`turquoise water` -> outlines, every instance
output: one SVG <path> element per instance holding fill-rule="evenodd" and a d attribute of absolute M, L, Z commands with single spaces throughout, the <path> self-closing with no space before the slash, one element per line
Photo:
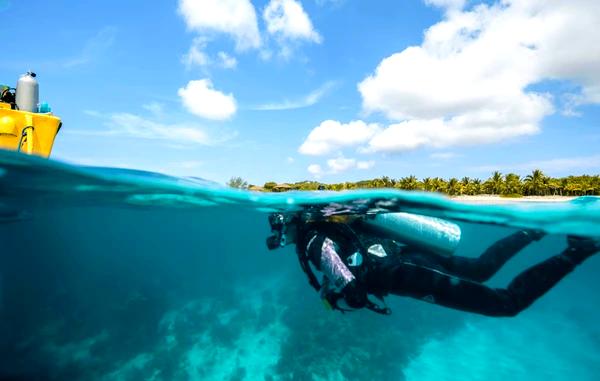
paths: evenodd
<path fill-rule="evenodd" d="M 375 191 L 260 194 L 231 190 L 198 178 L 176 178 L 145 172 L 106 168 L 81 168 L 0 151 L 0 379 L 35 380 L 473 380 L 598 380 L 600 369 L 600 255 L 590 259 L 535 304 L 515 318 L 485 318 L 401 297 L 388 297 L 393 316 L 380 316 L 365 310 L 344 315 L 326 310 L 300 270 L 292 247 L 269 252 L 264 244 L 269 231 L 266 213 L 275 210 L 309 210 L 316 214 L 375 213 L 401 210 L 446 218 L 459 223 L 464 235 L 457 254 L 475 256 L 498 239 L 522 227 L 545 229 L 550 235 L 531 245 L 505 266 L 489 283 L 502 288 L 521 270 L 563 250 L 566 234 L 600 235 L 600 199 L 581 198 L 569 203 L 486 206 L 460 204 L 435 195 L 389 191 Z"/>

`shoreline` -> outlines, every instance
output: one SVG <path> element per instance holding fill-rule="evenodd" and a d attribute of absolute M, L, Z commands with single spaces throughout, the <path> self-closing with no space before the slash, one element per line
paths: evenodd
<path fill-rule="evenodd" d="M 457 196 L 448 197 L 453 201 L 471 204 L 505 204 L 526 202 L 535 203 L 546 203 L 569 202 L 578 197 L 574 196 L 525 196 L 517 198 L 502 197 L 497 195 L 463 195 Z"/>

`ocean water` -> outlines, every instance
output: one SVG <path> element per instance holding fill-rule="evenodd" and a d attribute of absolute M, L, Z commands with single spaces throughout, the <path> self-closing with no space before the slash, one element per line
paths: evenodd
<path fill-rule="evenodd" d="M 549 233 L 544 239 L 527 247 L 505 266 L 489 283 L 501 288 L 523 269 L 563 250 L 566 234 L 600 235 L 600 199 L 589 197 L 566 203 L 489 206 L 460 204 L 436 195 L 381 190 L 340 193 L 317 192 L 309 193 L 259 194 L 228 189 L 198 178 L 174 178 L 153 173 L 107 168 L 81 168 L 0 151 L 0 380 L 415 380 L 600 380 L 600 254 L 590 259 L 527 310 L 514 318 L 490 318 L 443 308 L 412 299 L 390 296 L 387 300 L 394 313 L 388 317 L 365 311 L 343 314 L 325 309 L 300 269 L 292 247 L 274 251 L 266 250 L 265 239 L 269 234 L 267 213 L 276 210 L 309 210 L 316 214 L 410 212 L 441 217 L 458 222 L 464 235 L 456 255 L 476 256 L 495 241 L 521 228 L 539 228 Z"/>

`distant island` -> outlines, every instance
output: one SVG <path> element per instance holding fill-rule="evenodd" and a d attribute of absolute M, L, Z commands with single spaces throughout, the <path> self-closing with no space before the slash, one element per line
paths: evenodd
<path fill-rule="evenodd" d="M 419 179 L 415 176 L 410 176 L 394 179 L 386 176 L 369 180 L 328 184 L 315 181 L 305 181 L 294 183 L 284 183 L 268 182 L 261 186 L 249 184 L 240 177 L 234 177 L 226 184 L 231 187 L 262 192 L 309 191 L 321 190 L 338 191 L 346 190 L 387 188 L 414 191 L 425 191 L 442 193 L 452 197 L 461 196 L 467 196 L 490 195 L 507 198 L 518 198 L 530 196 L 569 196 L 600 195 L 600 175 L 586 175 L 555 178 L 546 175 L 538 169 L 523 177 L 513 173 L 503 174 L 497 170 L 488 179 L 484 180 L 469 177 L 444 179 L 439 177 L 430 177 Z"/>

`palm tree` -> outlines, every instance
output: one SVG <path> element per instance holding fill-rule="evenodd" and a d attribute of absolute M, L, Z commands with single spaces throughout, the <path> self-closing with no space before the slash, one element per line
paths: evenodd
<path fill-rule="evenodd" d="M 578 195 L 582 195 L 584 192 L 584 187 L 581 182 L 580 178 L 576 178 L 570 175 L 567 179 L 567 184 L 565 188 L 568 194 L 574 196 Z"/>
<path fill-rule="evenodd" d="M 394 187 L 395 183 L 395 181 L 387 176 L 383 176 L 380 180 L 383 185 L 383 187 L 387 188 L 391 188 Z"/>
<path fill-rule="evenodd" d="M 384 178 L 377 178 L 371 181 L 371 187 L 374 188 L 382 188 L 386 187 L 386 179 Z"/>
<path fill-rule="evenodd" d="M 406 190 L 415 190 L 419 188 L 419 186 L 418 179 L 413 175 L 406 177 L 400 179 L 399 184 L 398 182 L 400 188 Z"/>
<path fill-rule="evenodd" d="M 600 176 L 594 176 L 592 181 L 594 188 L 594 195 L 600 195 Z"/>
<path fill-rule="evenodd" d="M 542 171 L 538 169 L 534 169 L 531 174 L 525 177 L 525 187 L 529 195 L 541 195 L 545 194 L 545 181 L 546 177 Z"/>
<path fill-rule="evenodd" d="M 433 179 L 434 187 L 435 191 L 440 192 L 446 192 L 447 190 L 447 181 L 441 178 L 437 177 Z"/>
<path fill-rule="evenodd" d="M 460 181 L 455 178 L 447 180 L 438 177 L 432 178 L 424 178 L 422 182 L 414 176 L 408 176 L 396 181 L 386 176 L 369 180 L 364 180 L 356 182 L 347 182 L 336 184 L 324 184 L 313 181 L 302 181 L 291 185 L 292 189 L 305 190 L 329 189 L 334 190 L 354 189 L 358 188 L 395 187 L 409 190 L 422 189 L 429 191 L 445 192 L 451 195 L 463 194 L 476 195 L 484 192 L 496 194 L 516 194 L 537 195 L 556 194 L 573 196 L 584 195 L 600 195 L 600 175 L 571 176 L 560 178 L 551 178 L 545 175 L 540 170 L 536 170 L 522 180 L 518 175 L 511 173 L 504 176 L 499 172 L 494 172 L 490 178 L 484 182 L 479 179 L 472 179 L 464 176 Z M 244 187 L 248 184 L 239 177 L 230 179 L 227 185 Z M 277 184 L 273 182 L 266 182 L 264 188 L 268 191 L 274 191 Z"/>
<path fill-rule="evenodd" d="M 468 177 L 463 177 L 461 180 L 461 184 L 463 191 L 463 193 L 470 195 L 471 193 L 471 179 Z"/>
<path fill-rule="evenodd" d="M 447 194 L 452 195 L 458 195 L 462 194 L 462 187 L 459 181 L 455 178 L 452 178 L 448 181 L 446 190 Z"/>
<path fill-rule="evenodd" d="M 504 190 L 503 194 L 521 194 L 521 190 L 522 186 L 520 176 L 516 174 L 512 173 L 510 173 L 505 176 L 505 183 Z"/>
<path fill-rule="evenodd" d="M 501 194 L 503 190 L 504 186 L 503 176 L 502 175 L 499 171 L 495 171 L 489 179 L 485 182 L 484 186 L 486 189 L 486 191 L 492 194 Z"/>
<path fill-rule="evenodd" d="M 550 179 L 549 184 L 549 190 L 551 191 L 552 195 L 562 195 L 562 190 L 563 188 L 560 180 L 558 179 Z"/>
<path fill-rule="evenodd" d="M 433 180 L 431 178 L 427 177 L 422 180 L 423 189 L 430 192 L 435 191 L 435 184 Z"/>
<path fill-rule="evenodd" d="M 481 194 L 482 192 L 482 180 L 477 178 L 471 181 L 471 189 L 469 194 L 474 195 Z"/>

